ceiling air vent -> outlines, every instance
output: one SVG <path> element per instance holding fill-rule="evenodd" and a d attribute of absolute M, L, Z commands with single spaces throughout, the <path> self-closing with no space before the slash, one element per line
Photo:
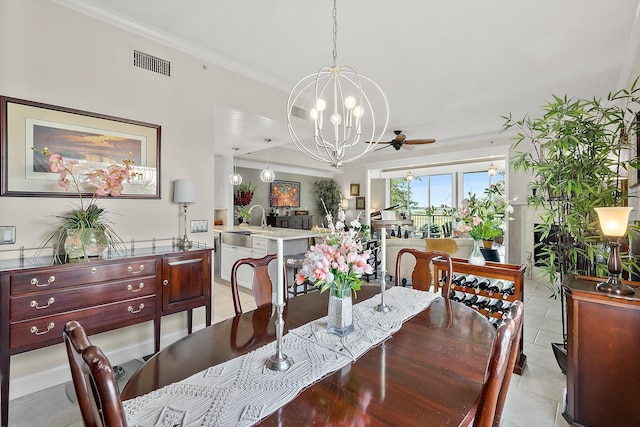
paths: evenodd
<path fill-rule="evenodd" d="M 160 74 L 167 76 L 171 76 L 171 63 L 168 61 L 151 55 L 137 50 L 133 50 L 133 65 L 137 67 L 151 71 Z"/>
<path fill-rule="evenodd" d="M 293 116 L 304 120 L 308 120 L 311 118 L 310 117 L 306 110 L 305 110 L 294 105 L 294 106 L 291 107 L 291 116 Z"/>

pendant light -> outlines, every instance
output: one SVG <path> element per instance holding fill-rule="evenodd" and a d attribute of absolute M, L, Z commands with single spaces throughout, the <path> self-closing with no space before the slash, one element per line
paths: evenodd
<path fill-rule="evenodd" d="M 337 66 L 337 6 L 334 0 L 333 5 L 333 64 L 303 78 L 295 84 L 289 96 L 287 104 L 287 123 L 290 136 L 297 148 L 306 156 L 314 160 L 330 164 L 338 169 L 345 163 L 356 160 L 372 150 L 383 137 L 387 127 L 389 118 L 389 111 L 387 99 L 378 85 L 367 77 L 357 74 L 351 66 Z"/>
<path fill-rule="evenodd" d="M 241 184 L 242 182 L 242 176 L 238 174 L 236 168 L 235 155 L 234 153 L 233 161 L 234 173 L 229 176 L 229 183 L 235 186 Z M 233 147 L 234 152 L 236 152 L 240 149 L 237 147 Z"/>
<path fill-rule="evenodd" d="M 261 171 L 260 176 L 261 181 L 267 183 L 273 182 L 275 178 L 275 174 L 274 171 L 269 168 L 269 152 L 268 143 L 272 141 L 271 140 L 270 138 L 265 138 L 264 140 L 267 144 L 267 164 L 266 168 Z"/>

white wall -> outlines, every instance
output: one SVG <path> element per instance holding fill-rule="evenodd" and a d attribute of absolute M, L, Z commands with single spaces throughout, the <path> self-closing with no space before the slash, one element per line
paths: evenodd
<path fill-rule="evenodd" d="M 117 232 L 125 241 L 179 236 L 179 207 L 171 202 L 171 182 L 179 177 L 196 180 L 198 201 L 189 207 L 189 218 L 213 220 L 215 183 L 214 170 L 214 131 L 213 112 L 215 104 L 244 105 L 265 117 L 277 115 L 286 101 L 286 94 L 209 64 L 206 70 L 201 61 L 48 1 L 36 0 L 1 0 L 0 8 L 0 94 L 18 98 L 162 125 L 161 154 L 161 200 L 102 199 L 99 203 L 113 214 Z M 1 250 L 36 247 L 55 224 L 54 215 L 65 210 L 74 203 L 73 199 L 30 197 L 0 197 L 0 225 L 17 226 L 16 245 L 1 246 Z M 11 382 L 11 399 L 47 387 L 70 378 L 63 346 L 59 345 L 12 357 Z M 109 355 L 114 364 L 152 352 L 152 324 L 148 323 L 92 337 Z M 165 77 L 130 66 L 129 54 L 132 47 L 171 61 L 172 77 Z M 186 314 L 180 313 L 163 319 L 163 346 L 186 331 Z M 194 240 L 213 245 L 212 231 L 188 236 Z M 194 320 L 198 328 L 204 324 L 204 309 L 197 309 Z M 2 257 L 15 258 L 17 253 L 1 252 Z"/>

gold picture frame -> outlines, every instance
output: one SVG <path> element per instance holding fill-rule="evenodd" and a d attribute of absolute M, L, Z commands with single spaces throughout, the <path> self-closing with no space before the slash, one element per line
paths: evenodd
<path fill-rule="evenodd" d="M 360 194 L 360 184 L 350 184 L 350 196 L 359 196 Z"/>
<path fill-rule="evenodd" d="M 365 210 L 365 197 L 363 196 L 361 197 L 356 197 L 355 202 L 355 209 L 358 210 Z"/>

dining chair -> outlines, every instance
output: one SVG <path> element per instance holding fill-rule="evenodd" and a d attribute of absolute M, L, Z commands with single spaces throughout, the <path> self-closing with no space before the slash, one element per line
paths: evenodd
<path fill-rule="evenodd" d="M 519 339 L 522 330 L 523 314 L 523 305 L 521 301 L 515 301 L 510 310 L 509 315 L 498 329 L 490 357 L 481 394 L 478 400 L 477 408 L 472 419 L 466 419 L 461 425 L 477 427 L 499 427 L 503 407 L 517 356 Z"/>
<path fill-rule="evenodd" d="M 434 291 L 441 287 L 442 296 L 448 300 L 453 272 L 452 263 L 450 255 L 445 252 L 439 251 L 421 251 L 411 248 L 402 248 L 398 253 L 396 260 L 395 275 L 395 285 L 400 286 L 404 284 L 404 279 L 400 279 L 401 275 L 401 266 L 403 262 L 407 262 L 412 259 L 415 263 L 411 277 L 412 284 L 412 288 L 427 291 L 431 289 L 433 275 L 432 274 L 432 266 L 431 261 L 436 258 L 441 258 L 447 261 L 447 265 L 446 276 L 443 285 L 434 284 Z"/>
<path fill-rule="evenodd" d="M 243 258 L 236 261 L 232 267 L 231 274 L 231 287 L 235 311 L 235 316 L 242 314 L 242 310 L 238 287 L 237 274 L 238 268 L 244 265 L 247 265 L 253 268 L 254 274 L 252 284 L 252 291 L 257 307 L 260 307 L 272 304 L 272 294 L 273 290 L 272 283 L 269 273 L 269 263 L 277 259 L 277 254 L 269 254 L 261 258 Z M 283 289 L 285 301 L 288 300 L 286 264 L 283 263 Z"/>
<path fill-rule="evenodd" d="M 69 321 L 65 326 L 63 332 L 63 338 L 65 342 L 75 391 L 85 427 L 126 427 L 127 423 L 117 383 L 113 369 L 109 361 L 100 348 L 91 344 L 82 326 L 76 321 Z"/>

